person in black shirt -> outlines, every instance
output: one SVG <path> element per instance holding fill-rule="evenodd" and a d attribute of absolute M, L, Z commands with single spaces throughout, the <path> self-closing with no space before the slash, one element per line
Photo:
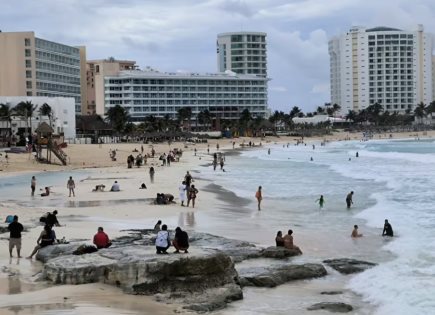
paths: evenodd
<path fill-rule="evenodd" d="M 183 231 L 180 227 L 177 227 L 175 230 L 175 235 L 174 239 L 172 243 L 176 250 L 174 253 L 179 253 L 180 250 L 184 250 L 185 253 L 188 253 L 189 243 L 188 236 L 187 232 Z"/>
<path fill-rule="evenodd" d="M 58 223 L 57 214 L 58 214 L 57 210 L 54 210 L 53 213 L 48 213 L 46 220 L 46 224 L 52 227 L 55 225 L 59 227 L 60 226 L 61 226 L 59 222 Z"/>
<path fill-rule="evenodd" d="M 13 222 L 9 224 L 8 229 L 10 232 L 9 247 L 10 257 L 13 257 L 12 252 L 14 247 L 16 247 L 17 253 L 18 258 L 20 258 L 21 244 L 21 233 L 23 230 L 23 225 L 18 222 L 18 216 L 14 215 Z"/>
<path fill-rule="evenodd" d="M 388 236 L 393 237 L 393 230 L 391 225 L 386 218 L 384 225 L 384 227 L 383 231 L 382 236 Z"/>

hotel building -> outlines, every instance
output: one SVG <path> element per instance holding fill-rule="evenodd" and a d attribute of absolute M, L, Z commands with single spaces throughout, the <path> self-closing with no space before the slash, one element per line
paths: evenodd
<path fill-rule="evenodd" d="M 179 109 L 185 107 L 192 107 L 192 119 L 195 120 L 197 114 L 201 111 L 208 110 L 216 117 L 222 119 L 238 119 L 243 109 L 248 109 L 253 116 L 266 117 L 268 113 L 267 100 L 267 78 L 254 75 L 236 74 L 230 71 L 215 74 L 179 73 L 163 73 L 149 69 L 145 71 L 121 71 L 116 75 L 104 77 L 104 102 L 106 110 L 114 105 L 120 105 L 128 109 L 133 121 L 142 121 L 147 116 L 151 115 L 161 117 L 167 115 L 171 118 L 176 118 Z"/>
<path fill-rule="evenodd" d="M 35 37 L 34 32 L 0 32 L 0 96 L 34 96 L 57 97 L 73 97 L 75 101 L 74 109 L 76 113 L 81 113 L 83 108 L 86 104 L 86 52 L 84 47 L 74 47 Z"/>
<path fill-rule="evenodd" d="M 363 27 L 353 27 L 346 33 L 333 38 L 329 42 L 330 68 L 331 103 L 341 105 L 341 114 L 345 114 L 350 110 L 358 111 L 376 103 L 382 105 L 384 110 L 402 112 L 409 110 L 413 111 L 417 104 L 421 102 L 428 104 L 433 101 L 434 85 L 432 59 L 433 42 L 432 35 L 424 32 L 423 26 L 419 25 L 416 31 L 407 31 L 386 27 L 377 27 L 367 29 Z"/>
<path fill-rule="evenodd" d="M 253 74 L 267 77 L 267 62 L 266 33 L 258 32 L 236 32 L 232 33 L 223 33 L 218 35 L 217 42 L 217 54 L 218 72 L 222 72 L 229 70 L 239 74 Z"/>

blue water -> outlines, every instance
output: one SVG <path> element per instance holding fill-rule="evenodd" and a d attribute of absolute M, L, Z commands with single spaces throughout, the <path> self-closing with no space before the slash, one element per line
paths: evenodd
<path fill-rule="evenodd" d="M 362 296 L 364 300 L 376 306 L 376 314 L 435 314 L 435 287 L 433 283 L 435 272 L 435 175 L 435 141 L 392 140 L 360 142 L 355 141 L 328 143 L 325 147 L 317 143 L 314 150 L 311 145 L 282 147 L 277 145 L 271 147 L 271 154 L 267 155 L 267 149 L 244 152 L 241 157 L 227 159 L 226 172 L 215 172 L 210 168 L 203 171 L 204 175 L 240 196 L 251 199 L 250 212 L 227 210 L 235 219 L 219 228 L 219 216 L 215 215 L 214 228 L 228 235 L 241 237 L 250 231 L 249 239 L 262 243 L 272 242 L 276 230 L 294 229 L 295 244 L 302 246 L 304 260 L 343 257 L 361 258 L 379 263 L 377 267 L 351 278 L 346 286 Z M 263 188 L 264 201 L 261 213 L 255 210 L 254 194 L 260 184 Z M 384 219 L 389 219 L 396 235 L 392 240 L 381 237 Z M 356 241 L 349 238 L 353 224 L 358 224 L 364 237 Z M 355 192 L 354 205 L 350 211 L 345 208 L 345 196 L 351 190 Z M 323 193 L 327 205 L 321 210 L 315 201 Z"/>

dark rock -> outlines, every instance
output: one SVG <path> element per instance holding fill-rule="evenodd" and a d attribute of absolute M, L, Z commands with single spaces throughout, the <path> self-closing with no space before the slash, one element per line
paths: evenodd
<path fill-rule="evenodd" d="M 317 303 L 307 308 L 307 310 L 311 311 L 316 310 L 324 310 L 332 312 L 343 313 L 351 312 L 354 309 L 351 305 L 339 302 L 323 302 L 321 303 Z"/>
<path fill-rule="evenodd" d="M 339 258 L 341 259 L 336 259 L 324 260 L 323 262 L 332 268 L 343 274 L 349 274 L 358 273 L 366 270 L 367 269 L 371 268 L 377 265 L 374 263 L 346 258 Z"/>
<path fill-rule="evenodd" d="M 327 272 L 323 265 L 319 264 L 304 264 L 302 265 L 280 265 L 273 267 L 264 267 L 246 268 L 239 270 L 240 285 L 244 286 L 273 287 L 290 281 L 316 278 L 325 276 Z"/>
<path fill-rule="evenodd" d="M 343 294 L 343 291 L 324 291 L 319 294 L 323 295 L 336 295 Z"/>
<path fill-rule="evenodd" d="M 295 256 L 301 255 L 302 253 L 300 249 L 289 249 L 282 247 L 281 247 L 272 246 L 265 249 L 261 250 L 260 255 L 261 257 L 270 258 L 282 259 L 290 257 Z"/>

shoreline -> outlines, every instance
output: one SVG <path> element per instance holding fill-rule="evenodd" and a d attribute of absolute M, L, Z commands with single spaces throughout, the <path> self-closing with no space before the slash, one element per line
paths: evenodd
<path fill-rule="evenodd" d="M 71 233 L 65 233 L 68 238 L 73 238 L 75 233 L 79 232 L 82 235 L 88 235 L 89 226 L 95 226 L 95 221 L 90 219 L 93 213 L 109 222 L 114 222 L 119 221 L 115 226 L 130 223 L 122 223 L 123 217 L 128 221 L 137 224 L 147 223 L 150 227 L 154 222 L 156 218 L 161 218 L 168 221 L 172 226 L 177 220 L 177 214 L 185 213 L 192 208 L 179 208 L 178 204 L 166 206 L 162 208 L 150 207 L 144 216 L 145 213 L 139 209 L 134 209 L 133 213 L 125 213 L 122 206 L 110 207 L 103 213 L 99 212 L 98 206 L 93 208 L 83 207 L 79 209 L 74 207 L 69 209 L 64 206 L 60 207 L 62 215 L 60 218 L 61 223 L 66 222 L 74 229 Z M 135 168 L 131 170 L 127 169 L 124 163 L 108 167 L 103 164 L 101 167 L 79 168 L 73 170 L 86 170 L 90 169 L 95 172 L 90 176 L 100 174 L 105 175 L 108 173 L 123 176 L 131 175 L 133 180 L 139 180 L 138 173 L 143 172 L 145 178 L 149 177 L 145 169 L 151 165 L 155 165 L 158 176 L 162 176 L 162 180 L 154 185 L 149 184 L 149 190 L 145 193 L 157 192 L 167 188 L 168 184 L 173 183 L 175 178 L 181 178 L 186 170 L 191 170 L 195 178 L 195 170 L 201 170 L 201 164 L 213 157 L 204 152 L 206 149 L 206 144 L 202 146 L 201 152 L 198 148 L 199 155 L 195 157 L 193 154 L 193 146 L 188 150 L 184 151 L 181 161 L 170 167 L 164 167 L 158 166 L 159 161 L 153 160 L 146 166 L 139 169 Z M 241 197 L 219 185 L 202 178 L 199 172 L 198 183 L 202 186 L 197 208 L 191 212 L 196 213 L 210 213 L 224 209 L 228 210 L 228 206 L 233 210 L 232 206 L 237 207 L 245 207 L 251 203 L 249 199 Z M 225 145 L 218 141 L 222 147 L 221 151 L 225 151 L 226 156 L 237 155 L 241 155 L 243 151 L 252 149 L 248 147 L 236 149 L 228 148 L 231 144 L 231 142 Z M 106 200 L 106 193 L 102 194 L 85 192 L 79 192 L 84 193 L 84 197 L 76 197 L 75 202 L 86 202 L 85 197 L 94 196 L 101 200 Z M 38 225 L 32 227 L 23 240 L 29 243 L 35 240 L 39 230 Z M 135 183 L 128 186 L 123 192 L 128 193 L 127 200 L 133 197 L 130 195 L 137 195 L 137 184 Z M 69 222 L 68 216 L 63 216 L 63 212 L 70 213 L 74 210 L 74 215 L 84 217 L 76 222 L 73 221 Z M 28 171 L 19 171 L 16 173 L 0 173 L 0 178 L 5 175 L 15 176 L 20 175 L 26 175 Z M 109 228 L 110 235 L 117 236 L 123 235 L 118 226 L 116 232 L 116 228 Z M 88 188 L 93 186 L 88 184 L 91 180 L 86 181 L 86 179 L 81 182 L 77 181 L 81 188 L 82 185 Z M 65 173 L 73 169 L 62 170 L 48 170 L 56 174 Z M 268 145 L 280 143 L 281 142 L 271 142 L 261 147 L 254 147 L 253 150 L 264 148 Z M 24 213 L 32 208 L 21 206 L 19 210 Z M 58 197 L 63 197 L 66 193 L 60 188 Z M 0 213 L 4 213 L 6 207 L 0 206 Z M 58 227 L 57 232 L 64 232 L 64 229 Z M 86 223 L 84 227 L 79 226 L 86 221 L 91 221 Z M 6 262 L 2 254 L 0 261 Z M 147 305 L 148 302 L 141 301 L 141 304 Z M 106 180 L 116 178 L 114 177 L 103 178 Z M 22 216 L 20 213 L 20 218 L 23 217 L 26 221 L 26 215 Z M 308 140 L 319 141 L 319 139 L 305 139 Z M 223 201 L 227 206 L 219 205 Z M 174 185 L 171 189 L 173 190 L 178 186 Z M 121 197 L 121 195 L 110 195 L 116 197 Z M 382 140 L 393 140 L 391 139 L 379 139 Z M 30 222 L 33 219 L 27 218 Z M 177 194 L 174 194 L 178 200 Z M 25 293 L 23 298 L 28 294 Z M 287 138 L 284 142 L 288 142 Z M 175 214 L 172 210 L 176 210 Z M 36 218 L 40 217 L 36 214 Z M 194 224 L 193 228 L 197 228 Z M 0 309 L 5 309 L 0 306 Z M 134 144 L 132 146 L 138 146 Z"/>

